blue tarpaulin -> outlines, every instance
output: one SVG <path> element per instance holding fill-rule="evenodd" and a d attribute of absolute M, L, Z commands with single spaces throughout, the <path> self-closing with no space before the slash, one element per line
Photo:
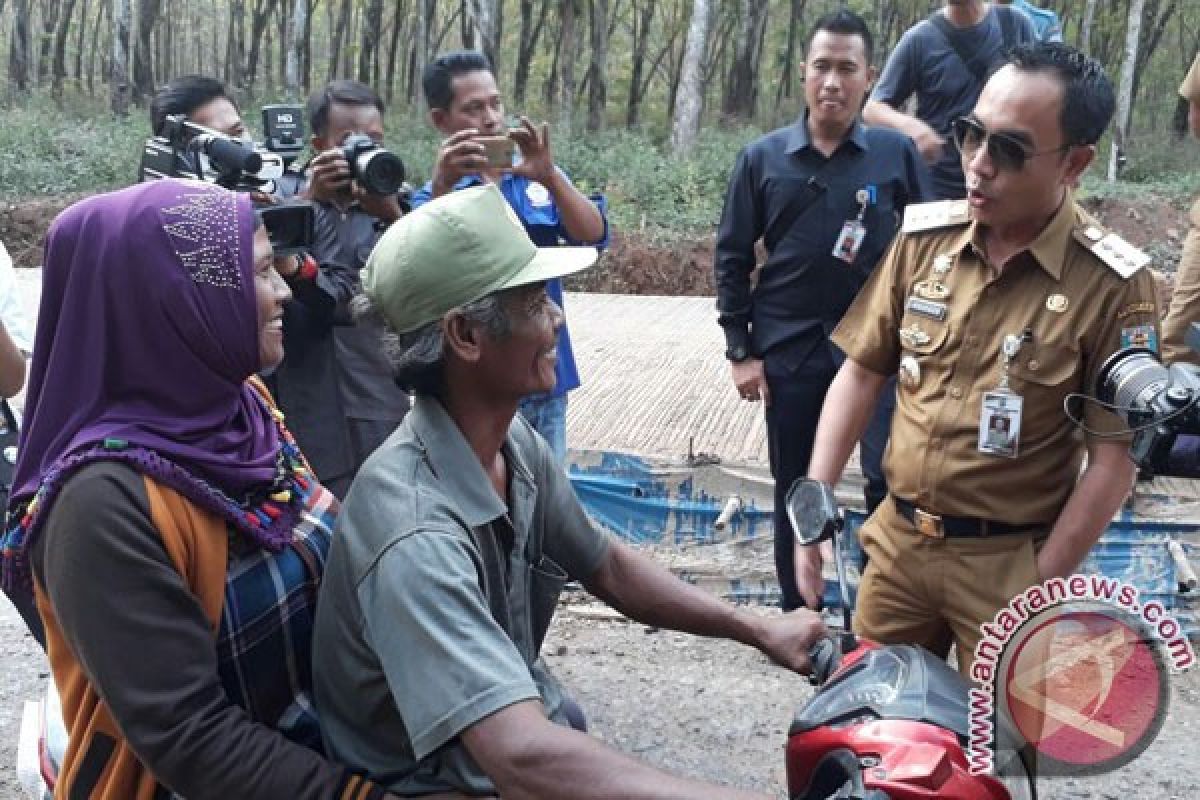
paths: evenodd
<path fill-rule="evenodd" d="M 702 545 L 773 536 L 772 510 L 758 507 L 750 498 L 719 533 L 714 525 L 727 499 L 696 488 L 693 472 L 656 469 L 642 459 L 632 455 L 603 453 L 599 465 L 585 467 L 571 466 L 570 478 L 587 512 L 603 527 L 630 542 L 655 545 L 690 543 Z M 1154 598 L 1173 611 L 1192 637 L 1200 633 L 1200 622 L 1184 596 L 1179 595 L 1174 563 L 1166 546 L 1171 539 L 1200 532 L 1199 523 L 1140 519 L 1127 511 L 1112 522 L 1079 571 L 1115 577 L 1136 587 L 1145 602 Z M 730 577 L 724 595 L 736 602 L 778 606 L 779 591 L 774 579 Z M 861 511 L 847 510 L 845 546 L 848 564 L 858 564 L 857 529 L 865 519 Z M 826 605 L 838 605 L 836 586 L 826 585 Z M 1195 545 L 1184 544 L 1192 559 L 1200 555 Z M 680 577 L 691 579 L 685 570 Z"/>

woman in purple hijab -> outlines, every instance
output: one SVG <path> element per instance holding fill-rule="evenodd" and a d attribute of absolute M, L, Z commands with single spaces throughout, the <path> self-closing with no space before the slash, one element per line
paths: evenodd
<path fill-rule="evenodd" d="M 47 650 L 70 738 L 55 796 L 147 800 L 174 793 L 189 798 L 379 798 L 383 791 L 323 758 L 311 697 L 310 633 L 337 500 L 316 482 L 255 373 L 276 366 L 283 357 L 281 318 L 290 291 L 274 267 L 270 243 L 247 197 L 197 182 L 162 180 L 86 199 L 57 217 L 47 239 L 43 288 L 20 450 L 3 547 L 3 586 L 12 595 L 32 591 L 45 631 Z"/>

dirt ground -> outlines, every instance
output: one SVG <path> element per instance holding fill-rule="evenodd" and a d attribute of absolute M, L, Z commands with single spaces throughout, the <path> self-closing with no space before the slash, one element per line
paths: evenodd
<path fill-rule="evenodd" d="M 805 679 L 772 665 L 756 651 L 730 642 L 706 640 L 669 631 L 652 630 L 635 623 L 586 619 L 564 609 L 560 609 L 544 647 L 547 662 L 585 709 L 592 735 L 620 750 L 675 773 L 742 788 L 755 788 L 783 798 L 786 784 L 783 753 L 787 730 L 796 710 L 813 692 Z M 1192 800 L 1200 796 L 1200 777 L 1195 770 L 1200 744 L 1200 669 L 1173 678 L 1170 710 L 1158 739 L 1143 755 L 1116 773 L 1094 777 L 1043 781 L 1039 790 L 1042 800 Z M 26 800 L 15 777 L 17 734 L 24 702 L 39 697 L 48 675 L 45 660 L 7 601 L 0 600 L 0 753 L 0 800 Z"/>

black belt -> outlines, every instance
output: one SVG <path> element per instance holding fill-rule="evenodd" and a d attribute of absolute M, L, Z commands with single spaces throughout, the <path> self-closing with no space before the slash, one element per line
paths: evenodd
<path fill-rule="evenodd" d="M 892 499 L 897 510 L 904 518 L 911 522 L 920 533 L 932 538 L 961 537 L 984 537 L 1025 533 L 1051 527 L 1045 524 L 1037 523 L 1013 524 L 972 517 L 942 516 L 925 511 L 908 501 L 893 495 Z"/>

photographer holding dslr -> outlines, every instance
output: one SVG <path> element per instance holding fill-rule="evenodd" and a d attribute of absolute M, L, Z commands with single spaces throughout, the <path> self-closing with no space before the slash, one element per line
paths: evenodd
<path fill-rule="evenodd" d="M 403 164 L 384 148 L 383 102 L 372 89 L 356 81 L 338 80 L 313 93 L 307 106 L 314 155 L 306 170 L 307 183 L 299 195 L 311 199 L 314 212 L 313 259 L 291 283 L 295 301 L 285 309 L 284 326 L 286 357 L 274 376 L 277 397 L 292 430 L 322 483 L 343 498 L 360 464 L 391 433 L 410 407 L 407 394 L 395 385 L 383 353 L 379 330 L 353 322 L 347 304 L 359 287 L 359 274 L 381 233 L 403 213 L 397 193 L 403 181 Z"/>

